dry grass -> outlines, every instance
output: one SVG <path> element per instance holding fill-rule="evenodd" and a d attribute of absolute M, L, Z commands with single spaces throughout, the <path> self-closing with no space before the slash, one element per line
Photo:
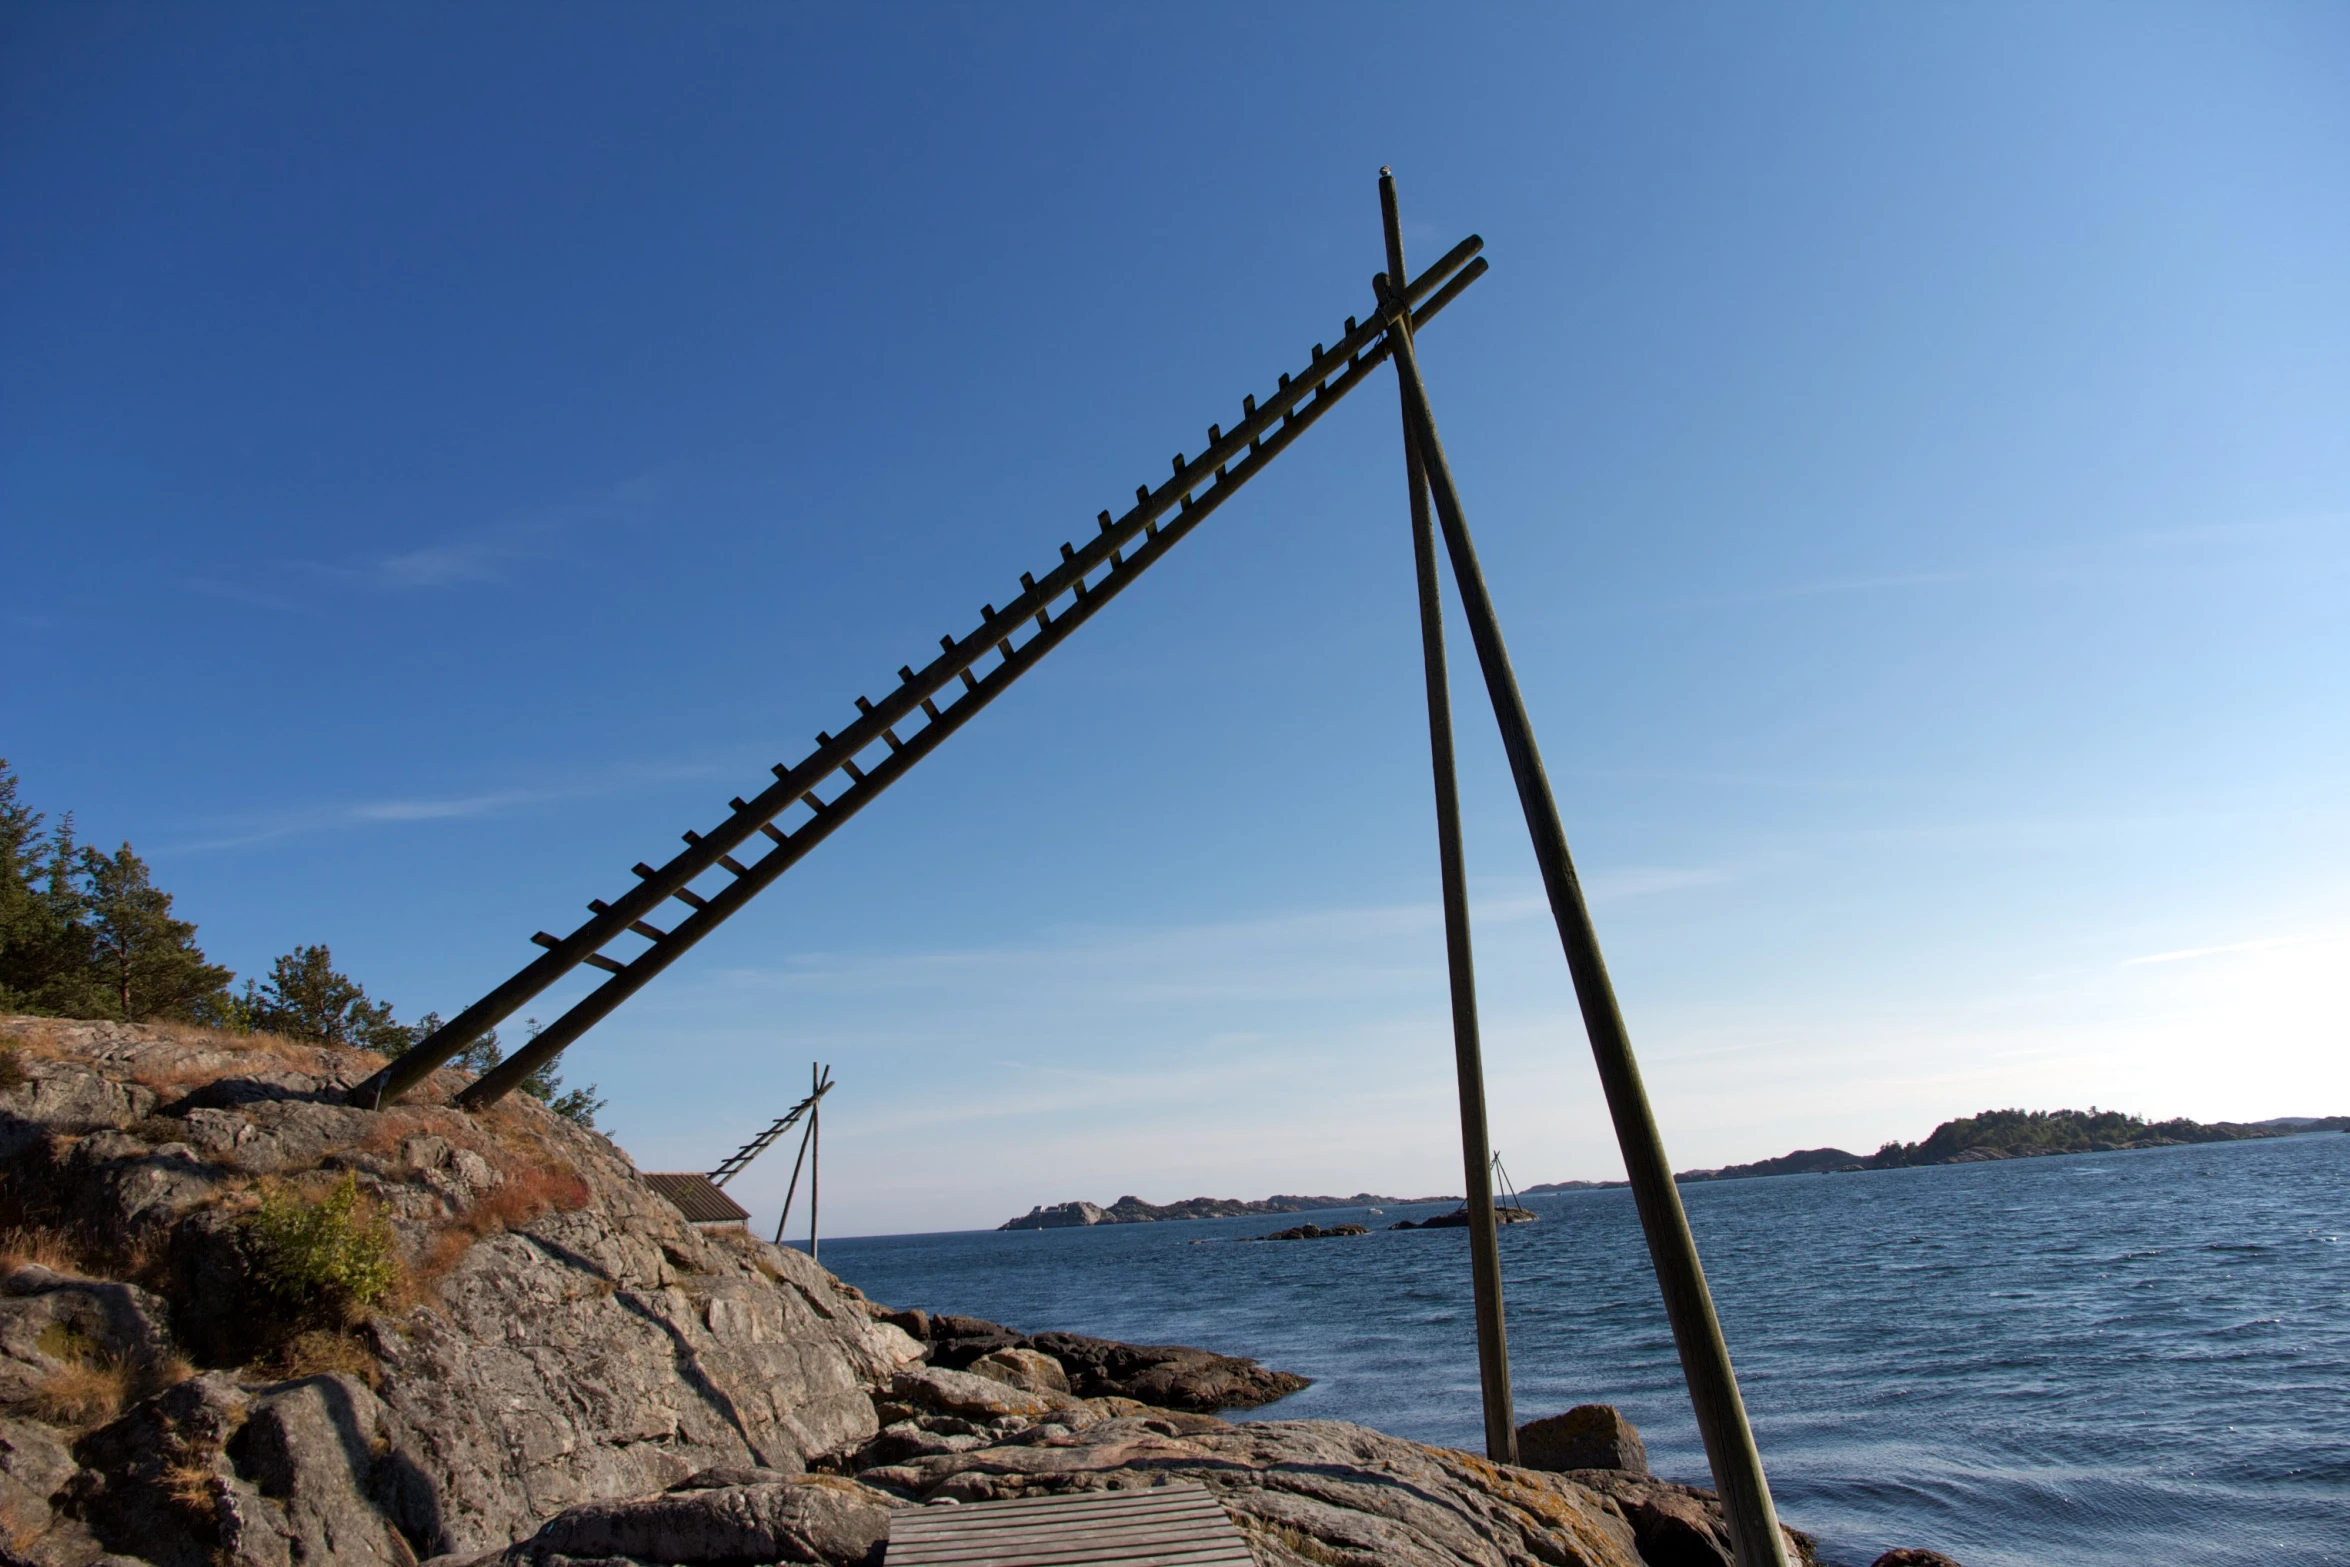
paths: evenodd
<path fill-rule="evenodd" d="M 360 1152 L 387 1159 L 396 1156 L 404 1142 L 413 1137 L 438 1135 L 456 1144 L 459 1136 L 453 1136 L 448 1113 L 402 1107 L 378 1112 L 370 1121 L 358 1145 Z"/>
<path fill-rule="evenodd" d="M 87 1251 L 71 1236 L 56 1229 L 32 1225 L 20 1225 L 0 1232 L 0 1274 L 9 1273 L 24 1265 L 36 1265 L 64 1273 L 89 1276 Z"/>
<path fill-rule="evenodd" d="M 174 1508 L 209 1531 L 218 1527 L 222 1488 L 210 1465 L 189 1457 L 167 1466 L 163 1474 L 163 1490 Z"/>
<path fill-rule="evenodd" d="M 123 1408 L 133 1386 L 130 1369 L 108 1358 L 90 1362 L 69 1364 L 41 1379 L 28 1400 L 32 1413 L 48 1423 L 79 1429 L 96 1426 L 112 1419 Z"/>
<path fill-rule="evenodd" d="M 586 1181 L 572 1169 L 538 1167 L 507 1172 L 504 1182 L 478 1198 L 456 1224 L 481 1239 L 505 1230 L 521 1229 L 552 1211 L 574 1212 L 586 1206 L 592 1194 Z"/>
<path fill-rule="evenodd" d="M 269 1356 L 253 1364 L 252 1370 L 281 1381 L 328 1373 L 346 1373 L 365 1381 L 372 1389 L 381 1385 L 382 1369 L 369 1345 L 358 1334 L 325 1330 L 311 1330 L 296 1335 Z"/>
<path fill-rule="evenodd" d="M 402 1302 L 409 1305 L 430 1303 L 436 1286 L 477 1243 L 505 1231 L 522 1229 L 552 1211 L 576 1211 L 586 1206 L 593 1195 L 586 1181 L 571 1169 L 538 1167 L 508 1171 L 502 1184 L 485 1193 L 447 1226 L 436 1233 L 419 1262 L 411 1269 Z"/>

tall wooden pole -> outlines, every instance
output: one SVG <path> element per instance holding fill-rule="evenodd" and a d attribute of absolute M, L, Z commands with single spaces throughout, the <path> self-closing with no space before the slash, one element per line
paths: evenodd
<path fill-rule="evenodd" d="M 812 1062 L 812 1095 L 816 1098 L 810 1109 L 810 1154 L 809 1167 L 810 1189 L 810 1253 L 812 1262 L 818 1261 L 818 1213 L 821 1147 L 820 1143 L 821 1081 L 819 1068 Z"/>
<path fill-rule="evenodd" d="M 1392 355 L 1448 552 L 1594 1054 L 1715 1483 L 1723 1501 L 1738 1567 L 1786 1567 L 1784 1545 L 1764 1472 L 1696 1249 L 1604 963 L 1526 710 L 1468 531 L 1408 333 L 1391 328 Z M 1402 309 L 1384 275 L 1376 281 L 1386 319 L 1395 321 Z"/>
<path fill-rule="evenodd" d="M 1404 449 L 1419 603 L 1467 1204 L 1474 1303 L 1487 1454 L 1494 1462 L 1518 1462 L 1496 1222 L 1455 763 L 1440 582 L 1425 472 L 1406 403 L 1404 418 Z M 1397 195 L 1391 170 L 1381 169 L 1380 191 L 1389 277 L 1406 277 Z M 1408 319 L 1397 326 L 1398 335 L 1409 336 Z"/>

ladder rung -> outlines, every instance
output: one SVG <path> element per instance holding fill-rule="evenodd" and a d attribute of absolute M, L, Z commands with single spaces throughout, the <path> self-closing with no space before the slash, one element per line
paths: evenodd
<path fill-rule="evenodd" d="M 844 759 L 841 765 L 842 769 L 858 782 L 862 782 L 866 775 L 852 759 Z"/>
<path fill-rule="evenodd" d="M 788 841 L 786 835 L 770 822 L 762 822 L 759 830 L 777 844 L 783 844 Z"/>
<path fill-rule="evenodd" d="M 747 874 L 747 868 L 728 854 L 719 854 L 717 858 L 717 863 L 731 874 L 739 877 Z"/>
<path fill-rule="evenodd" d="M 587 954 L 583 961 L 591 965 L 615 974 L 624 973 L 625 965 L 600 953 L 601 952 Z"/>
<path fill-rule="evenodd" d="M 746 873 L 745 868 L 727 854 L 721 853 L 715 856 L 715 861 L 734 875 L 740 876 Z M 704 842 L 703 834 L 690 830 L 681 835 L 686 843 L 698 846 Z M 735 810 L 740 811 L 747 808 L 744 802 L 738 798 L 730 803 Z"/>
<path fill-rule="evenodd" d="M 633 873 L 641 879 L 651 879 L 659 873 L 652 867 L 640 861 L 632 867 Z"/>
<path fill-rule="evenodd" d="M 560 939 L 542 930 L 533 934 L 531 940 L 536 944 L 544 948 L 553 949 L 560 945 Z"/>
<path fill-rule="evenodd" d="M 801 798 L 812 810 L 820 813 L 827 808 L 827 803 L 811 790 L 803 793 Z"/>
<path fill-rule="evenodd" d="M 681 887 L 672 892 L 671 896 L 697 910 L 707 908 L 707 900 L 689 888 Z"/>
<path fill-rule="evenodd" d="M 927 717 L 933 721 L 940 720 L 941 713 L 932 698 L 926 696 L 921 699 L 921 706 Z"/>
<path fill-rule="evenodd" d="M 669 933 L 642 920 L 637 920 L 630 923 L 629 929 L 636 933 L 656 942 L 667 939 Z"/>

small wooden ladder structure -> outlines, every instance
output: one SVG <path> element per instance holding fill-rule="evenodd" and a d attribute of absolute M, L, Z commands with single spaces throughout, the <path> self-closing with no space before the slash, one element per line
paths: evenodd
<path fill-rule="evenodd" d="M 1175 1481 L 1148 1489 L 1067 1494 L 984 1503 L 934 1506 L 893 1512 L 884 1567 L 1173 1567 L 1253 1567 L 1247 1541 L 1204 1485 L 1191 1481 Z"/>

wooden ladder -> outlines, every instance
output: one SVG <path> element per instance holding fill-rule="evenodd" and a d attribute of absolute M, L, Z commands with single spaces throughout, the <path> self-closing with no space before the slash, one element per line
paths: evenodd
<path fill-rule="evenodd" d="M 1020 592 L 1002 607 L 983 605 L 979 627 L 962 637 L 941 637 L 941 652 L 922 668 L 900 667 L 900 684 L 879 702 L 857 697 L 858 716 L 839 732 L 816 735 L 816 749 L 796 763 L 774 766 L 775 781 L 750 798 L 733 798 L 729 814 L 706 832 L 685 832 L 685 849 L 660 866 L 635 864 L 636 884 L 614 899 L 589 902 L 590 918 L 566 935 L 536 933 L 542 954 L 353 1091 L 352 1103 L 379 1108 L 397 1101 L 464 1048 L 582 964 L 611 977 L 460 1093 L 459 1105 L 477 1109 L 503 1097 L 771 884 L 977 713 L 1160 558 L 1391 355 L 1385 322 L 1349 319 L 1335 346 L 1316 345 L 1303 373 L 1282 376 L 1269 398 L 1244 397 L 1241 421 L 1228 432 L 1210 424 L 1207 448 L 1195 457 L 1174 456 L 1172 475 L 1158 487 L 1138 486 L 1135 504 L 1120 518 L 1100 512 L 1097 535 L 1082 546 L 1063 543 L 1060 562 L 1041 577 L 1023 572 Z M 1481 239 L 1471 235 L 1415 280 L 1404 295 L 1417 331 L 1486 271 Z M 665 927 L 649 917 L 674 902 L 683 916 Z M 747 845 L 764 851 L 754 858 L 737 857 Z"/>

